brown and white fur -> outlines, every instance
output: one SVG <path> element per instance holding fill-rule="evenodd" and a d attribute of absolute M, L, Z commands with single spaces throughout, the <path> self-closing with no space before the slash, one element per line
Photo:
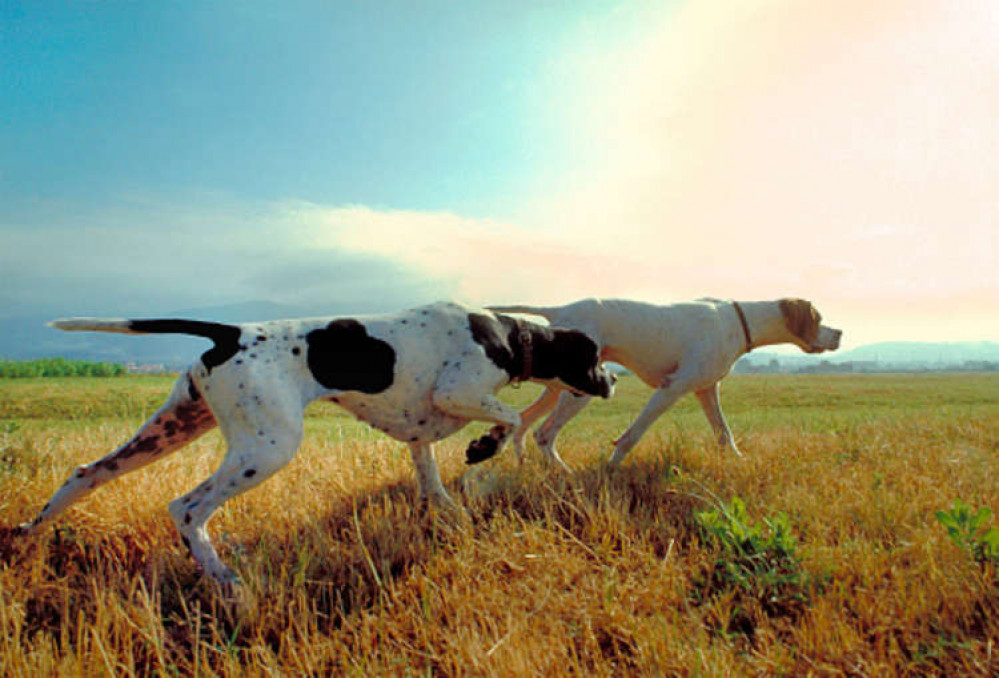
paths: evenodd
<path fill-rule="evenodd" d="M 619 465 L 654 421 L 686 393 L 694 392 L 721 446 L 740 454 L 721 409 L 719 399 L 719 382 L 726 376 L 737 359 L 756 347 L 778 344 L 793 344 L 809 354 L 838 349 L 841 331 L 822 325 L 820 314 L 809 301 L 787 298 L 774 301 L 735 302 L 711 299 L 665 305 L 656 305 L 627 300 L 587 298 L 564 306 L 546 307 L 524 306 L 491 306 L 491 311 L 537 315 L 548 319 L 552 325 L 582 330 L 600 346 L 602 358 L 626 366 L 655 391 L 633 424 L 617 440 L 608 464 Z M 561 428 L 591 400 L 549 389 L 521 414 L 521 423 L 514 435 L 515 451 L 522 460 L 525 434 L 538 419 L 555 409 L 535 434 L 535 440 L 547 460 L 567 469 L 553 445 Z M 739 319 L 739 308 L 744 314 L 745 324 Z"/>

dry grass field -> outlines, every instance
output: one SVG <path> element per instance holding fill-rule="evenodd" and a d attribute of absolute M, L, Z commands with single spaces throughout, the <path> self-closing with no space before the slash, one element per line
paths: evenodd
<path fill-rule="evenodd" d="M 959 501 L 999 510 L 999 375 L 742 376 L 724 382 L 723 403 L 745 459 L 718 452 L 694 399 L 687 397 L 656 424 L 618 472 L 605 473 L 600 462 L 649 394 L 646 387 L 627 377 L 614 400 L 594 403 L 566 428 L 559 448 L 576 473 L 566 478 L 544 469 L 535 456 L 521 469 L 509 449 L 464 493 L 464 446 L 486 426 L 474 425 L 436 448 L 445 481 L 468 515 L 438 515 L 419 506 L 408 449 L 324 404 L 310 407 L 304 444 L 290 468 L 225 506 L 209 525 L 221 553 L 246 582 L 239 601 L 227 600 L 215 585 L 201 578 L 169 521 L 166 503 L 207 477 L 221 458 L 221 440 L 215 432 L 166 459 L 98 490 L 36 536 L 12 541 L 7 528 L 31 518 L 76 465 L 95 459 L 126 439 L 165 396 L 172 380 L 156 378 L 0 380 L 0 676 L 177 675 L 999 675 L 999 578 L 982 529 L 959 545 L 935 514 Z M 508 401 L 526 404 L 538 391 L 528 387 L 503 392 Z"/>

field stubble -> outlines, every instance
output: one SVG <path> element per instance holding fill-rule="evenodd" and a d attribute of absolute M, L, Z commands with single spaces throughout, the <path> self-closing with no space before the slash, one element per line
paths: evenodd
<path fill-rule="evenodd" d="M 407 449 L 325 404 L 309 407 L 305 442 L 292 464 L 261 487 L 229 502 L 209 524 L 223 558 L 242 574 L 245 594 L 237 604 L 225 599 L 215 585 L 201 578 L 170 524 L 165 504 L 207 477 L 221 458 L 221 438 L 214 432 L 172 456 L 96 491 L 36 537 L 18 541 L 0 532 L 0 675 L 24 675 L 447 674 L 499 675 L 994 674 L 999 671 L 999 582 L 994 561 L 976 561 L 950 541 L 933 513 L 960 498 L 972 506 L 999 508 L 999 377 L 994 375 L 748 376 L 726 380 L 722 400 L 745 459 L 717 451 L 694 399 L 687 397 L 657 423 L 619 471 L 609 474 L 600 467 L 611 443 L 643 405 L 649 390 L 632 378 L 624 379 L 614 400 L 594 403 L 564 430 L 559 449 L 576 473 L 568 478 L 543 469 L 531 444 L 529 464 L 520 469 L 508 449 L 466 493 L 461 488 L 465 444 L 486 427 L 475 424 L 436 449 L 451 494 L 463 497 L 467 518 L 436 514 L 419 505 Z M 167 394 L 171 380 L 154 378 L 0 381 L 0 523 L 6 528 L 31 518 L 76 465 L 93 460 L 126 439 Z M 795 588 L 766 588 L 717 576 L 737 556 L 706 535 L 698 515 L 731 507 L 738 496 L 752 522 L 784 515 L 794 540 Z M 503 393 L 506 400 L 524 406 L 538 391 L 528 387 Z M 777 590 L 795 604 L 779 605 L 758 593 Z"/>

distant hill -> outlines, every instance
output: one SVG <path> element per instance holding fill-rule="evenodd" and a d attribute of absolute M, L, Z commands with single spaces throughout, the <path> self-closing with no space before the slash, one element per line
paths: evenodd
<path fill-rule="evenodd" d="M 761 349 L 742 358 L 737 365 L 737 371 L 745 372 L 762 371 L 829 371 L 941 370 L 956 369 L 999 369 L 999 342 L 980 341 L 976 342 L 948 342 L 932 343 L 910 342 L 886 342 L 864 345 L 849 350 L 813 355 L 798 353 L 776 353 Z"/>
<path fill-rule="evenodd" d="M 947 364 L 961 363 L 967 361 L 999 361 L 999 343 L 982 341 L 977 342 L 928 343 L 910 342 L 884 342 L 865 345 L 840 353 L 829 354 L 828 358 L 834 362 L 855 361 L 869 361 L 899 363 L 908 362 L 930 364 L 936 363 Z"/>

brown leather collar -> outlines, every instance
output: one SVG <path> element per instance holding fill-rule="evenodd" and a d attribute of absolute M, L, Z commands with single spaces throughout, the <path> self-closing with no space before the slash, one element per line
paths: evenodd
<path fill-rule="evenodd" d="M 740 321 L 746 342 L 746 353 L 750 352 L 753 348 L 751 335 L 746 317 L 741 307 L 738 302 L 732 301 L 732 304 L 737 314 Z"/>

